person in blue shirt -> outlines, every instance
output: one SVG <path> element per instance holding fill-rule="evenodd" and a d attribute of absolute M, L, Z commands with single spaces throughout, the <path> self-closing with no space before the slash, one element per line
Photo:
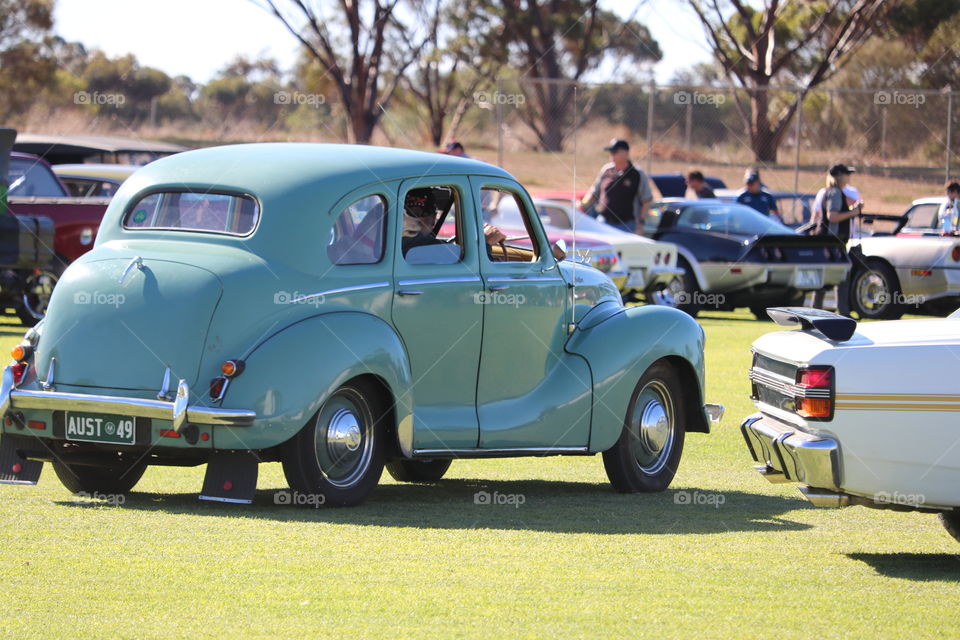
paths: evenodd
<path fill-rule="evenodd" d="M 769 216 L 774 215 L 778 218 L 780 218 L 775 198 L 768 192 L 762 189 L 759 173 L 755 170 L 748 170 L 745 176 L 745 189 L 737 196 L 737 202 L 750 207 L 765 215 Z"/>

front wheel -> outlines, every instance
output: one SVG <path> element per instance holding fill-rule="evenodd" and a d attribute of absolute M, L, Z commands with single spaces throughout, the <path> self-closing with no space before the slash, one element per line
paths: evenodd
<path fill-rule="evenodd" d="M 668 364 L 663 362 L 655 364 L 645 372 L 637 384 L 628 406 L 621 435 L 613 447 L 603 453 L 603 463 L 610 482 L 616 490 L 623 493 L 664 491 L 675 476 L 682 452 L 685 432 L 682 393 L 677 374 Z"/>
<path fill-rule="evenodd" d="M 939 515 L 941 522 L 949 534 L 960 543 L 960 512 L 956 511 L 943 512 Z"/>
<path fill-rule="evenodd" d="M 371 384 L 361 381 L 352 381 L 339 388 L 323 405 L 311 421 L 283 447 L 282 463 L 285 476 L 291 489 L 308 495 L 321 496 L 322 504 L 333 506 L 355 506 L 367 499 L 378 483 L 384 467 L 387 407 L 380 391 Z"/>
<path fill-rule="evenodd" d="M 54 471 L 61 483 L 72 493 L 84 493 L 94 496 L 95 494 L 110 495 L 124 494 L 128 492 L 138 483 L 145 471 L 147 465 L 137 462 L 118 462 L 115 466 L 99 467 L 66 464 L 58 462 L 52 462 Z"/>
<path fill-rule="evenodd" d="M 680 310 L 685 312 L 692 317 L 697 317 L 700 310 L 703 294 L 699 287 L 696 277 L 688 261 L 681 256 L 678 256 L 677 263 L 680 268 L 684 269 L 684 273 L 679 279 L 674 281 L 680 284 L 680 290 L 677 291 L 675 285 L 671 294 L 675 302 L 675 306 Z"/>

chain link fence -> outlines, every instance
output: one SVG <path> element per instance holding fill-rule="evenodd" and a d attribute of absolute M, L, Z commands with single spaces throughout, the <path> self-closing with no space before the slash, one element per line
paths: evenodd
<path fill-rule="evenodd" d="M 466 143 L 468 150 L 515 173 L 533 191 L 587 189 L 607 156 L 601 149 L 613 136 L 630 140 L 633 161 L 650 173 L 684 174 L 693 168 L 722 179 L 730 188 L 739 188 L 747 168 L 758 168 L 765 184 L 770 190 L 813 193 L 823 186 L 827 168 L 838 161 L 858 167 L 857 181 L 869 208 L 878 213 L 899 213 L 914 198 L 941 194 L 944 180 L 957 170 L 958 141 L 956 133 L 959 93 L 909 89 L 832 88 L 811 90 L 771 89 L 753 92 L 727 87 L 583 84 L 560 81 L 523 79 L 499 81 L 492 90 L 475 92 L 450 135 Z"/>

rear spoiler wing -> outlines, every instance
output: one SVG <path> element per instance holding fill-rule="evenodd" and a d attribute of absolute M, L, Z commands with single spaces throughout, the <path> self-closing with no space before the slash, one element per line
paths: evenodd
<path fill-rule="evenodd" d="M 776 307 L 767 309 L 767 313 L 771 319 L 781 326 L 798 326 L 803 331 L 816 333 L 831 341 L 838 342 L 845 342 L 853 336 L 857 327 L 857 322 L 851 318 L 823 310 L 805 307 Z"/>
<path fill-rule="evenodd" d="M 10 157 L 13 145 L 16 139 L 17 133 L 15 129 L 0 127 L 0 216 L 8 214 L 7 197 L 7 193 L 9 186 L 7 182 L 9 171 Z"/>

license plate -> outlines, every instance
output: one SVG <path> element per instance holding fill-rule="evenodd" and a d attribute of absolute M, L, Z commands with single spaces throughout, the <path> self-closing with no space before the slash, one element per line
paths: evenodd
<path fill-rule="evenodd" d="M 102 443 L 135 445 L 135 418 L 110 414 L 84 413 L 67 412 L 65 435 L 68 440 Z"/>
<path fill-rule="evenodd" d="M 823 287 L 823 274 L 821 269 L 798 269 L 796 273 L 795 282 L 795 287 L 803 289 L 818 289 Z"/>
<path fill-rule="evenodd" d="M 643 271 L 639 269 L 635 269 L 630 271 L 626 286 L 633 288 L 641 288 L 645 286 L 645 282 L 644 275 Z"/>

